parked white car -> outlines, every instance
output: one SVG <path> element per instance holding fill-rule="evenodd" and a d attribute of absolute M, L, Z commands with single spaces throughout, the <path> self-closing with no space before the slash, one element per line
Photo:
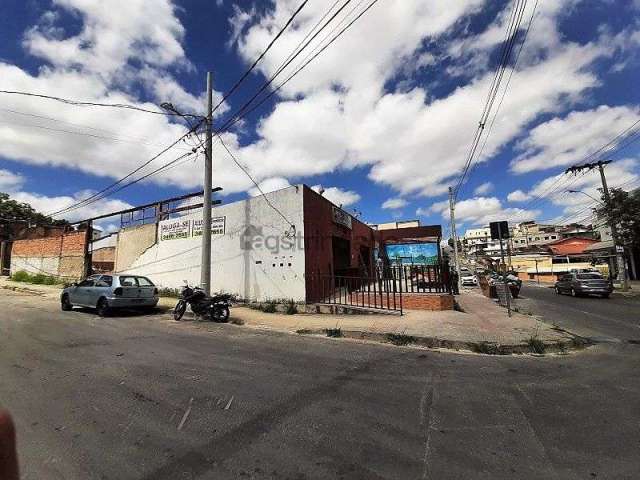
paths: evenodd
<path fill-rule="evenodd" d="M 473 274 L 469 272 L 470 273 L 462 273 L 461 276 L 461 282 L 462 286 L 477 286 L 478 282 L 477 277 Z"/>

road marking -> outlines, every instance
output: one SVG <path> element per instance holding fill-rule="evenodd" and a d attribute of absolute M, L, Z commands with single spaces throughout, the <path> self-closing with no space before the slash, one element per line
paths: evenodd
<path fill-rule="evenodd" d="M 433 374 L 429 374 L 425 380 L 425 385 L 422 394 L 420 404 L 420 423 L 424 426 L 426 422 L 425 432 L 426 436 L 425 443 L 425 450 L 423 460 L 423 472 L 422 479 L 424 480 L 430 478 L 429 472 L 430 468 L 429 458 L 430 454 L 431 426 L 432 412 L 434 404 L 435 386 L 433 382 Z"/>

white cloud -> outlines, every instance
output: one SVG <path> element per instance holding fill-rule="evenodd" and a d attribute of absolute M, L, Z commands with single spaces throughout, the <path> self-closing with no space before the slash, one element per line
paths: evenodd
<path fill-rule="evenodd" d="M 387 200 L 382 204 L 382 209 L 400 209 L 407 205 L 408 203 L 405 199 L 401 198 L 391 198 Z"/>
<path fill-rule="evenodd" d="M 322 189 L 324 190 L 323 196 L 336 205 L 343 207 L 347 207 L 360 201 L 361 197 L 357 192 L 350 190 L 344 190 L 338 187 L 321 187 L 321 185 L 315 185 L 311 188 L 318 192 Z"/>
<path fill-rule="evenodd" d="M 285 188 L 289 187 L 290 185 L 289 181 L 285 178 L 279 177 L 273 177 L 264 180 L 258 183 L 260 189 L 264 194 Z M 249 195 L 253 197 L 261 195 L 260 191 L 255 187 L 254 187 L 249 190 Z"/>
<path fill-rule="evenodd" d="M 18 188 L 23 184 L 25 180 L 23 176 L 15 173 L 8 170 L 0 169 L 0 191 L 5 192 L 11 192 Z"/>
<path fill-rule="evenodd" d="M 529 220 L 534 220 L 541 214 L 540 210 L 529 210 L 518 208 L 504 208 L 499 199 L 495 197 L 476 197 L 463 200 L 456 203 L 455 212 L 456 221 L 460 223 L 469 223 L 475 225 L 487 225 L 489 222 L 506 220 L 510 222 L 519 222 Z M 440 213 L 444 219 L 449 220 L 449 203 L 444 201 L 433 205 L 432 210 Z"/>
<path fill-rule="evenodd" d="M 50 10 L 44 11 L 40 22 L 25 33 L 24 46 L 28 52 L 48 62 L 34 74 L 0 60 L 0 74 L 3 89 L 31 92 L 102 103 L 125 103 L 159 111 L 158 105 L 138 100 L 139 91 L 159 102 L 168 101 L 186 111 L 203 111 L 205 94 L 192 95 L 178 83 L 172 73 L 191 68 L 181 45 L 185 31 L 176 14 L 174 4 L 169 0 L 150 2 L 143 0 L 55 0 Z M 3 94 L 0 112 L 0 157 L 29 164 L 67 168 L 102 177 L 119 178 L 152 157 L 187 131 L 186 127 L 160 115 L 153 115 L 120 109 L 68 106 L 54 101 Z M 169 174 L 152 177 L 149 182 L 177 185 L 185 189 L 197 188 L 203 179 L 200 170 L 174 168 Z M 196 138 L 183 142 L 139 172 L 141 176 L 193 148 Z M 229 192 L 249 188 L 247 183 L 236 180 L 237 170 L 229 167 L 217 169 L 229 174 Z M 61 26 L 61 12 L 70 13 L 80 20 L 79 32 L 70 32 Z M 226 181 L 226 177 L 217 176 L 217 181 Z M 221 98 L 219 92 L 214 92 L 216 100 Z"/>
<path fill-rule="evenodd" d="M 531 199 L 531 196 L 528 194 L 519 189 L 509 193 L 507 197 L 507 200 L 511 202 L 523 202 Z"/>
<path fill-rule="evenodd" d="M 639 109 L 625 106 L 613 107 L 603 105 L 591 110 L 581 111 L 575 111 L 563 118 L 554 118 L 539 125 L 530 131 L 526 139 L 520 142 L 518 147 L 525 152 L 511 163 L 512 170 L 517 173 L 523 173 L 581 162 L 592 153 L 596 151 L 640 119 L 640 113 Z M 613 144 L 610 148 L 614 148 L 624 137 Z"/>
<path fill-rule="evenodd" d="M 474 195 L 484 195 L 490 192 L 494 189 L 494 185 L 490 182 L 485 182 L 475 188 L 474 193 Z"/>
<path fill-rule="evenodd" d="M 333 46 L 304 73 L 294 79 L 283 94 L 287 100 L 281 102 L 258 124 L 259 141 L 241 149 L 242 156 L 259 176 L 273 175 L 301 177 L 333 172 L 342 167 L 370 166 L 369 179 L 387 185 L 403 195 L 412 194 L 435 196 L 445 193 L 451 181 L 463 168 L 470 144 L 461 140 L 461 132 L 469 132 L 469 138 L 475 130 L 494 72 L 483 72 L 443 98 L 431 98 L 424 87 L 385 93 L 384 85 L 391 75 L 403 70 L 408 62 L 426 52 L 423 45 L 437 39 L 455 23 L 478 8 L 479 2 L 457 2 L 453 5 L 408 0 L 387 8 L 374 8 L 357 23 L 348 40 Z M 480 160 L 487 161 L 542 114 L 562 111 L 582 100 L 585 92 L 601 84 L 593 69 L 594 61 L 612 55 L 617 48 L 606 34 L 587 44 L 561 42 L 556 30 L 558 19 L 576 2 L 568 0 L 557 8 L 543 7 L 544 25 L 540 24 L 543 34 L 535 37 L 535 48 L 521 63 Z M 255 56 L 277 26 L 282 24 L 295 5 L 290 1 L 276 0 L 274 9 L 254 24 L 246 17 L 237 42 L 240 53 L 247 61 Z M 276 47 L 274 54 L 261 68 L 271 74 L 316 20 L 324 4 L 309 8 L 300 19 L 298 31 Z M 488 51 L 496 45 L 488 41 L 484 48 Z"/>
<path fill-rule="evenodd" d="M 30 204 L 36 211 L 45 214 L 60 210 L 75 204 L 84 198 L 95 193 L 91 191 L 80 191 L 71 196 L 66 195 L 62 196 L 49 196 L 33 193 L 20 191 L 11 193 L 11 197 L 17 201 Z M 64 219 L 72 222 L 94 217 L 130 208 L 132 208 L 132 204 L 116 199 L 104 199 L 95 203 L 88 205 L 67 213 L 55 216 L 56 219 Z"/>

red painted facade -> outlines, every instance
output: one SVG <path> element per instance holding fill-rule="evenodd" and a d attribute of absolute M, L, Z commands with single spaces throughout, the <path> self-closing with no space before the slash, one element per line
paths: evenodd
<path fill-rule="evenodd" d="M 591 238 L 579 237 L 570 237 L 572 238 L 567 238 L 556 241 L 547 245 L 547 248 L 555 255 L 574 255 L 583 254 L 587 247 L 598 242 L 597 240 Z"/>

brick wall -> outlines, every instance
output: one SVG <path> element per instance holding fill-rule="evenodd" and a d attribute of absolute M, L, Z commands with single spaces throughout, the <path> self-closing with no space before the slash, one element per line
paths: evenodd
<path fill-rule="evenodd" d="M 80 231 L 51 236 L 13 241 L 11 260 L 11 273 L 22 270 L 35 274 L 40 273 L 64 278 L 75 279 L 80 278 L 84 275 L 86 231 Z"/>
<path fill-rule="evenodd" d="M 441 311 L 454 309 L 454 299 L 453 295 L 447 294 L 423 293 L 402 293 L 402 306 L 404 310 L 420 310 Z M 373 301 L 368 297 L 366 293 L 355 292 L 349 295 L 350 302 L 354 305 L 367 304 L 373 305 Z M 394 305 L 393 295 L 389 295 L 389 307 L 399 309 L 400 305 L 399 295 L 396 298 L 396 304 Z M 376 304 L 387 307 L 387 299 L 386 295 L 376 297 Z"/>

